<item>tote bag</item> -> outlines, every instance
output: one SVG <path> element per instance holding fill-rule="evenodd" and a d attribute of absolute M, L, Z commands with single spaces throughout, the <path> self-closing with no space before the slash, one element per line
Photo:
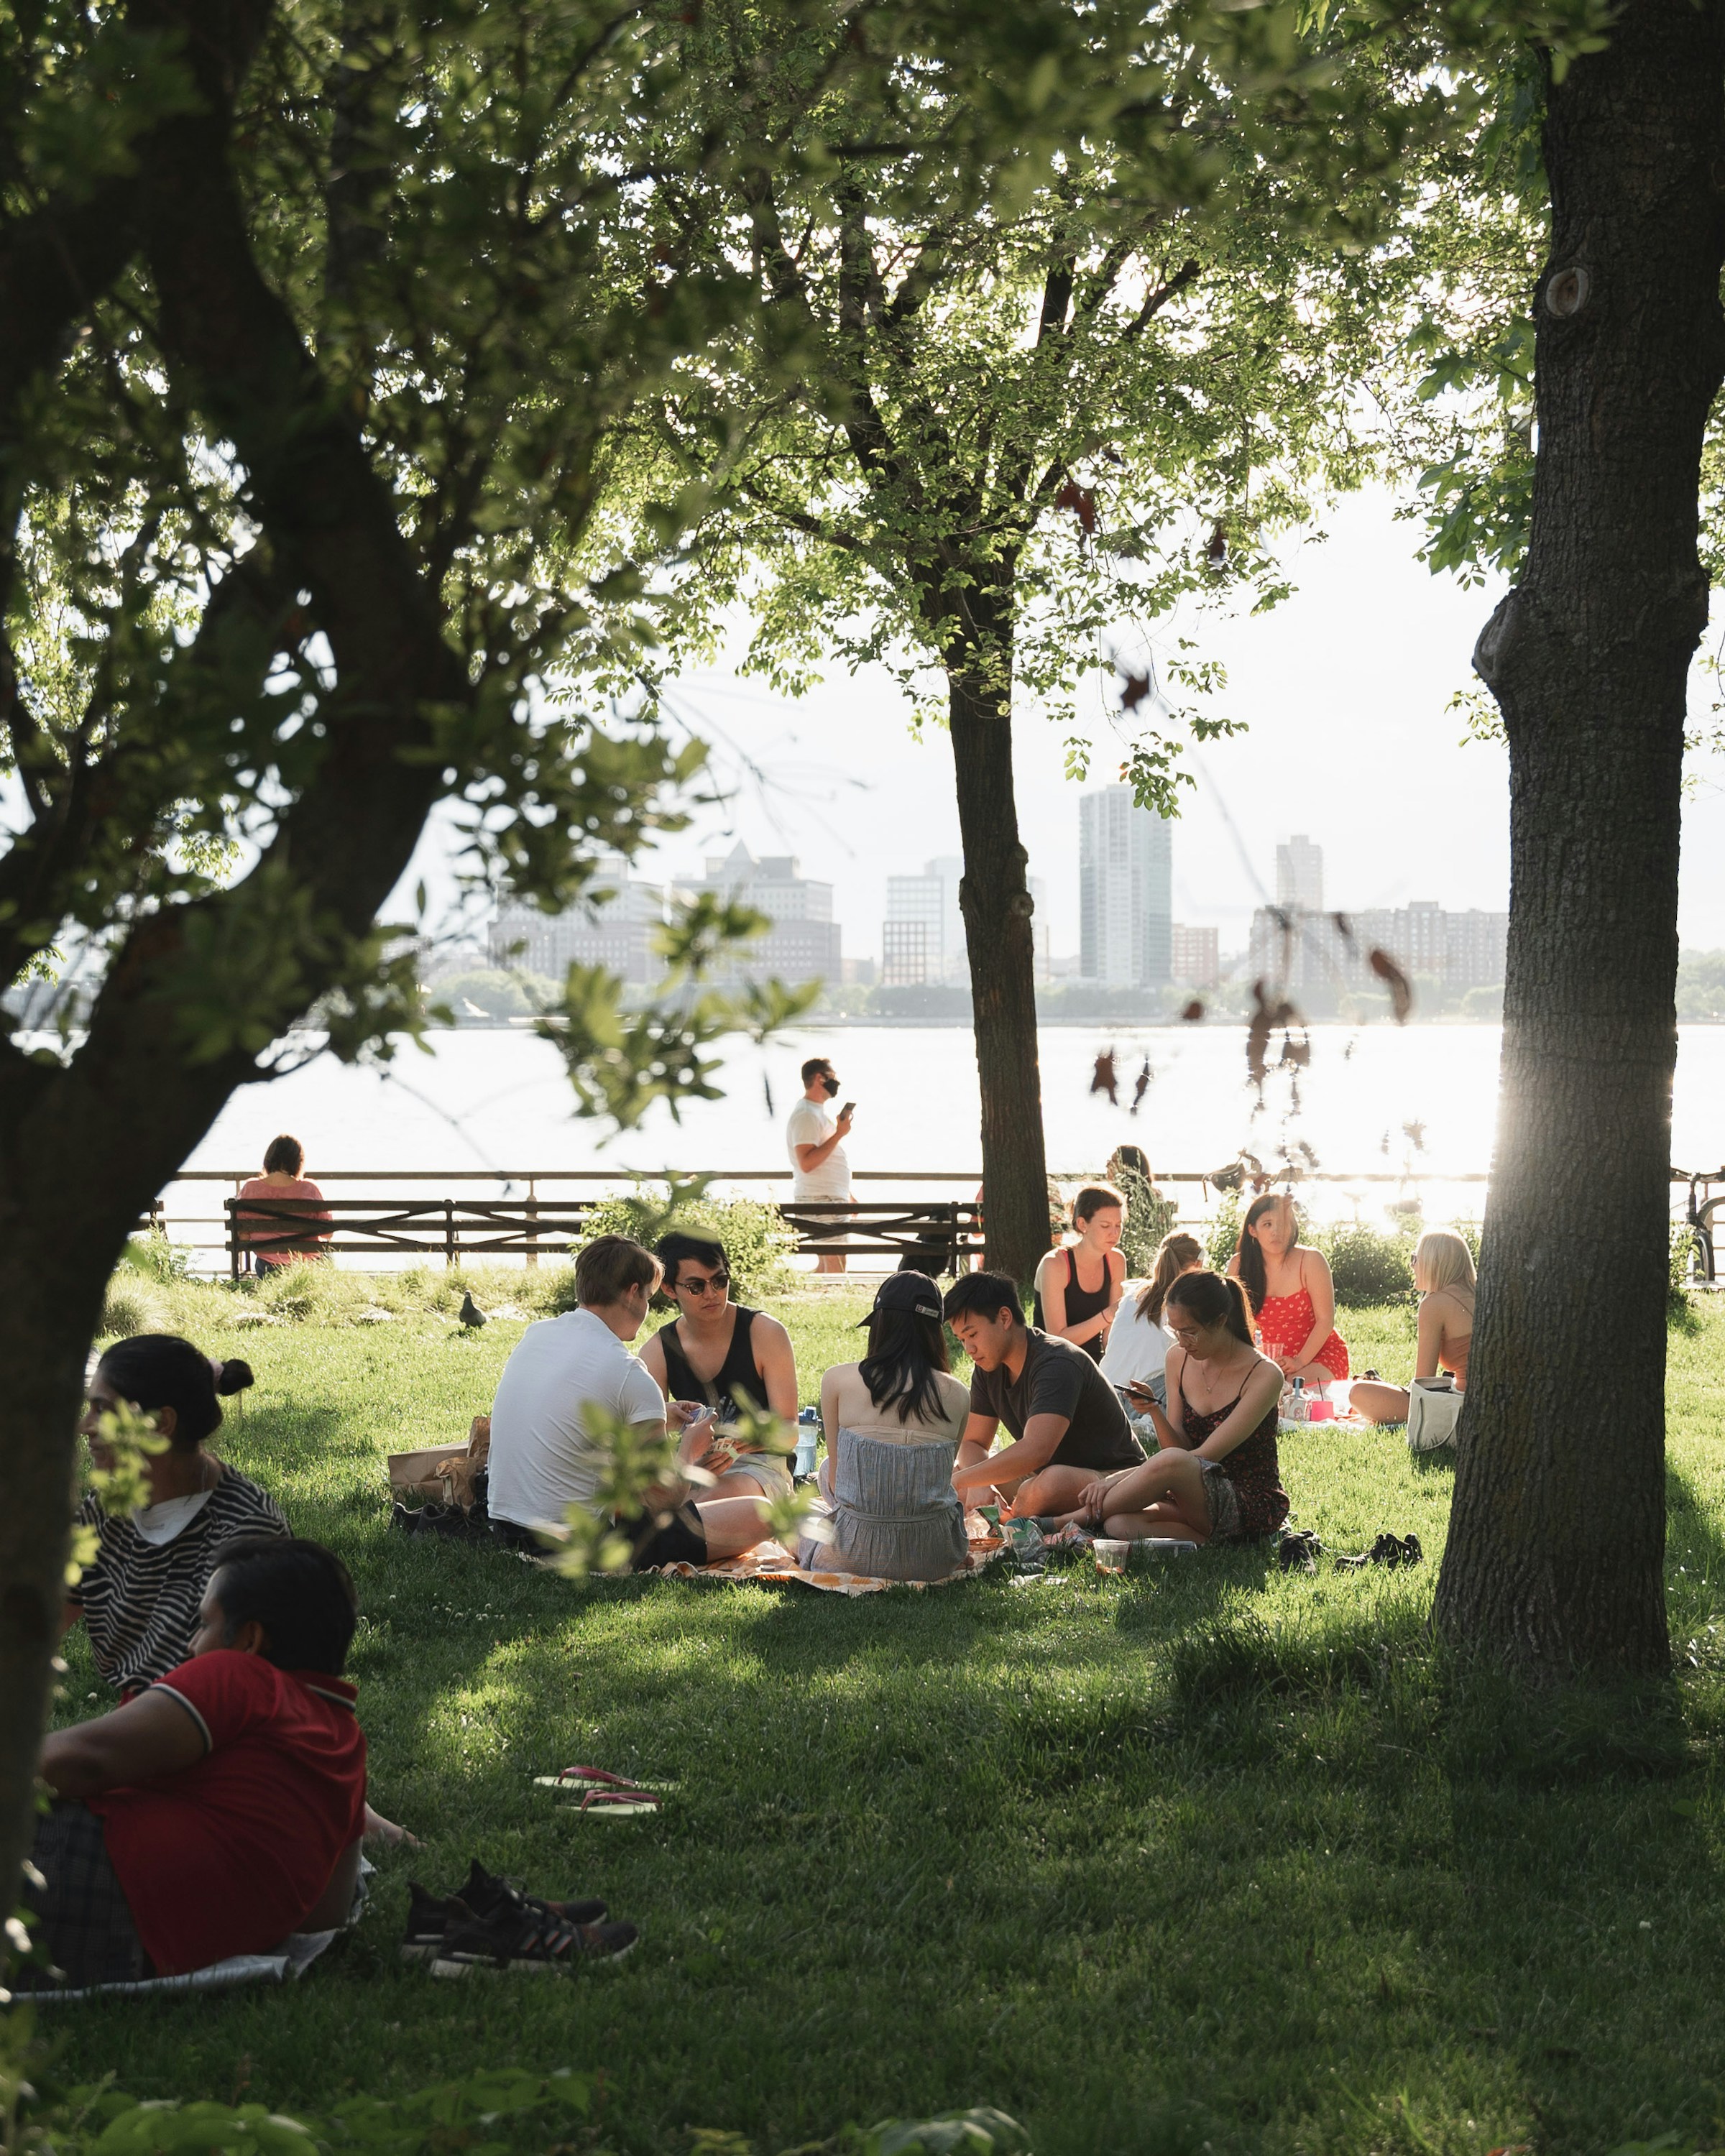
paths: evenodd
<path fill-rule="evenodd" d="M 1416 1379 L 1410 1387 L 1407 1433 L 1409 1451 L 1417 1455 L 1437 1450 L 1454 1444 L 1464 1394 L 1449 1384 Z"/>

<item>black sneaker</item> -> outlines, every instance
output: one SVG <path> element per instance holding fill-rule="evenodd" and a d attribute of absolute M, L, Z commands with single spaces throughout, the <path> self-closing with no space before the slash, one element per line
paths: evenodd
<path fill-rule="evenodd" d="M 1401 1539 L 1386 1531 L 1379 1533 L 1370 1548 L 1352 1557 L 1337 1558 L 1337 1569 L 1358 1569 L 1369 1563 L 1396 1569 L 1404 1562 L 1419 1562 L 1418 1557 L 1409 1557 Z"/>
<path fill-rule="evenodd" d="M 1423 1548 L 1417 1535 L 1410 1533 L 1401 1539 L 1402 1555 L 1401 1561 L 1403 1564 L 1411 1566 L 1423 1562 Z"/>
<path fill-rule="evenodd" d="M 603 1900 L 552 1901 L 526 1895 L 485 1870 L 475 1859 L 471 1860 L 469 1878 L 458 1894 L 444 1899 L 430 1895 L 415 1881 L 410 1881 L 408 1924 L 399 1954 L 406 1961 L 434 1959 L 444 1941 L 452 1907 L 459 1902 L 472 1915 L 485 1919 L 506 1905 L 513 1905 L 578 1926 L 599 1922 L 608 1912 Z"/>
<path fill-rule="evenodd" d="M 1317 1573 L 1317 1557 L 1323 1553 L 1323 1546 L 1314 1531 L 1284 1530 L 1281 1537 L 1278 1551 L 1278 1566 L 1282 1573 L 1299 1571 L 1310 1574 Z"/>
<path fill-rule="evenodd" d="M 583 1960 L 617 1960 L 631 1950 L 639 1936 L 635 1927 L 626 1923 L 596 1922 L 577 1926 L 544 1910 L 535 1911 L 512 1897 L 485 1917 L 475 1914 L 458 1897 L 449 1899 L 444 1935 L 429 1964 L 433 1975 L 460 1978 L 473 1969 L 531 1973 L 567 1971 Z"/>

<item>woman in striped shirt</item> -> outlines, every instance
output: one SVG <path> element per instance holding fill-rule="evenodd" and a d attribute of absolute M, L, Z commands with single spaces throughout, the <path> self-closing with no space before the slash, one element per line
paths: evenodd
<path fill-rule="evenodd" d="M 69 1593 L 66 1623 L 84 1620 L 100 1675 L 123 1696 L 130 1696 L 188 1658 L 203 1594 L 223 1544 L 240 1535 L 290 1536 L 290 1529 L 277 1504 L 260 1486 L 203 1449 L 223 1420 L 218 1395 L 235 1394 L 254 1382 L 248 1364 L 236 1359 L 215 1366 L 193 1343 L 175 1336 L 146 1333 L 117 1342 L 103 1355 L 90 1385 L 88 1410 L 81 1427 L 99 1467 L 107 1464 L 99 1425 L 124 1404 L 151 1419 L 168 1447 L 142 1460 L 148 1502 L 121 1517 L 105 1513 L 95 1492 L 85 1497 L 76 1519 L 98 1532 L 98 1552 Z"/>

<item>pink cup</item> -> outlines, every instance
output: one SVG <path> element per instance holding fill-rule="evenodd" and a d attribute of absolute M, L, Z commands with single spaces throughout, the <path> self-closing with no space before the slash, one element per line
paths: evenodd
<path fill-rule="evenodd" d="M 1326 1399 L 1312 1399 L 1307 1403 L 1307 1423 L 1317 1423 L 1335 1419 L 1335 1409 L 1332 1403 Z"/>

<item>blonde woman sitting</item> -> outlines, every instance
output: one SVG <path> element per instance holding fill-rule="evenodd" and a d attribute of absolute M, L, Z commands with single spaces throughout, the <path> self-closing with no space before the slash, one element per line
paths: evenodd
<path fill-rule="evenodd" d="M 1420 1236 L 1413 1257 L 1413 1282 L 1420 1296 L 1417 1324 L 1415 1380 L 1430 1378 L 1444 1369 L 1453 1374 L 1457 1390 L 1465 1389 L 1474 1318 L 1476 1274 L 1468 1247 L 1461 1236 L 1450 1230 L 1432 1229 Z M 1408 1419 L 1410 1392 L 1405 1388 L 1365 1379 L 1353 1384 L 1349 1401 L 1353 1411 L 1374 1424 L 1401 1424 Z"/>
<path fill-rule="evenodd" d="M 1155 1255 L 1151 1275 L 1129 1306 L 1123 1306 L 1111 1330 L 1101 1365 L 1103 1376 L 1117 1389 L 1130 1419 L 1147 1420 L 1149 1406 L 1166 1409 L 1165 1358 L 1172 1339 L 1163 1323 L 1164 1304 L 1173 1282 L 1184 1273 L 1202 1268 L 1205 1260 L 1201 1245 L 1191 1234 L 1178 1231 L 1165 1236 Z"/>

